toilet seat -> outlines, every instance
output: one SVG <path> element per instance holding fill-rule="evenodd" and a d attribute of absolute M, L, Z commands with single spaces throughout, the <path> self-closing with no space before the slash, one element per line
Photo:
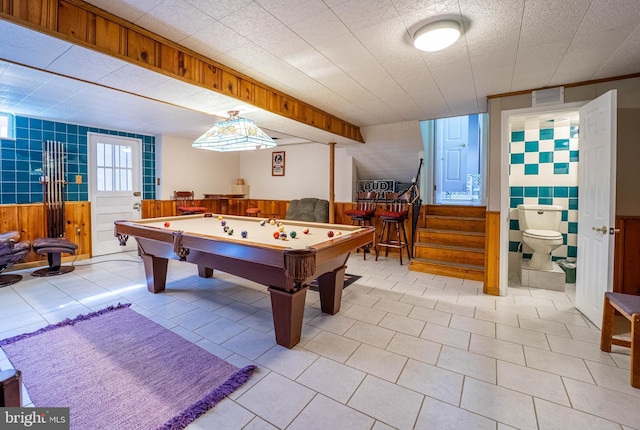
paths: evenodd
<path fill-rule="evenodd" d="M 562 239 L 562 235 L 556 231 L 548 230 L 530 229 L 523 232 L 523 236 L 525 236 L 534 239 L 552 240 L 557 239 Z"/>

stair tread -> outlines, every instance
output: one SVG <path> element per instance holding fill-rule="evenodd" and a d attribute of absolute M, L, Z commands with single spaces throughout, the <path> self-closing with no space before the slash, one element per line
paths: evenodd
<path fill-rule="evenodd" d="M 485 221 L 486 217 L 472 217 L 466 216 L 444 215 L 432 214 L 428 214 L 424 216 L 427 218 L 449 219 L 455 220 L 472 221 Z"/>
<path fill-rule="evenodd" d="M 484 271 L 484 265 L 476 265 L 465 263 L 460 263 L 445 261 L 426 259 L 421 258 L 417 257 L 413 257 L 412 261 L 443 266 L 449 266 L 468 269 Z"/>
<path fill-rule="evenodd" d="M 444 229 L 422 228 L 417 229 L 420 231 L 427 232 L 439 233 L 454 234 L 462 235 L 477 236 L 485 236 L 485 232 L 468 231 L 460 230 Z"/>
<path fill-rule="evenodd" d="M 478 253 L 484 253 L 485 252 L 484 248 L 473 247 L 454 245 L 438 244 L 434 243 L 422 242 L 417 242 L 413 245 L 418 246 L 436 248 L 449 250 L 462 251 L 466 251 Z"/>

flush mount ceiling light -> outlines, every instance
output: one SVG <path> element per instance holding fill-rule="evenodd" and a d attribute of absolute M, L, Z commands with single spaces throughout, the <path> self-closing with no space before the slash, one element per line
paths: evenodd
<path fill-rule="evenodd" d="M 215 123 L 209 130 L 192 143 L 192 147 L 223 152 L 272 148 L 276 146 L 276 142 L 250 120 L 238 117 L 238 111 L 228 111 L 229 118 L 224 121 Z"/>
<path fill-rule="evenodd" d="M 461 32 L 461 27 L 459 22 L 452 20 L 442 20 L 428 24 L 416 31 L 413 38 L 415 47 L 420 50 L 431 52 L 441 50 L 451 45 L 459 39 Z"/>

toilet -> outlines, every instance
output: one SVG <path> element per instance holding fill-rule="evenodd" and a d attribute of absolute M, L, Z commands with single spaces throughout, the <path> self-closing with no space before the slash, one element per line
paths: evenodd
<path fill-rule="evenodd" d="M 559 231 L 561 222 L 562 206 L 550 205 L 521 204 L 517 206 L 518 213 L 519 227 L 522 232 L 522 239 L 523 243 L 529 246 L 533 251 L 532 257 L 528 264 L 529 269 L 544 271 L 550 271 L 554 270 L 551 254 L 552 251 L 563 245 L 563 237 Z"/>

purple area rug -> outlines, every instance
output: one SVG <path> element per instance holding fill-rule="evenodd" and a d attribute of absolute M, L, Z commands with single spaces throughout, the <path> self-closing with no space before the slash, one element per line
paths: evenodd
<path fill-rule="evenodd" d="M 244 383 L 251 375 L 256 366 L 250 366 L 240 369 L 215 356 L 167 329 L 132 310 L 125 304 L 111 307 L 46 327 L 40 330 L 0 341 L 0 345 L 16 369 L 21 370 L 23 380 L 35 407 L 70 407 L 71 428 L 76 430 L 129 429 L 182 429 Z"/>

